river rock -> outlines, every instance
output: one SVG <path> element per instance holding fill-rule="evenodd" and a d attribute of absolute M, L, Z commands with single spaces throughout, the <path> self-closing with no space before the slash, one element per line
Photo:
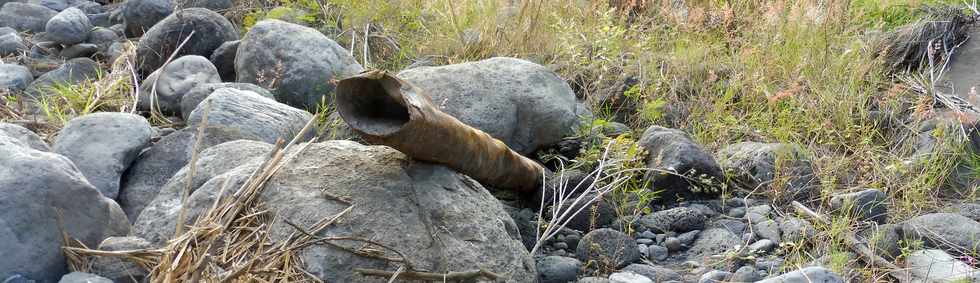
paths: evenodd
<path fill-rule="evenodd" d="M 34 80 L 33 76 L 28 68 L 20 65 L 12 64 L 6 64 L 0 63 L 0 90 L 19 91 L 26 89 L 29 84 Z"/>
<path fill-rule="evenodd" d="M 85 41 L 88 37 L 89 33 L 93 27 L 84 11 L 73 7 L 64 10 L 53 17 L 46 23 L 45 30 L 48 39 L 52 40 L 57 43 L 69 46 Z"/>
<path fill-rule="evenodd" d="M 127 113 L 99 112 L 78 117 L 70 120 L 59 133 L 53 145 L 54 152 L 64 155 L 74 162 L 89 181 L 106 197 L 115 199 L 119 191 L 119 184 L 123 173 L 149 143 L 152 133 L 149 123 L 143 117 Z"/>
<path fill-rule="evenodd" d="M 577 247 L 576 252 L 577 257 L 585 262 L 596 261 L 605 266 L 613 268 L 623 267 L 639 260 L 641 256 L 635 240 L 622 232 L 607 228 L 592 231 L 585 235 L 580 241 Z"/>
<path fill-rule="evenodd" d="M 760 190 L 765 196 L 774 198 L 778 203 L 788 203 L 795 200 L 805 203 L 819 196 L 819 181 L 813 171 L 811 163 L 798 146 L 780 143 L 743 142 L 727 146 L 718 152 L 718 161 L 723 170 L 729 173 L 737 183 L 750 190 Z M 779 178 L 779 188 L 772 187 L 773 181 Z"/>
<path fill-rule="evenodd" d="M 142 35 L 157 23 L 164 19 L 172 13 L 174 6 L 172 0 L 129 0 L 124 2 L 122 9 L 122 16 L 124 20 L 125 30 L 126 35 L 130 37 L 137 37 Z"/>
<path fill-rule="evenodd" d="M 172 55 L 179 45 L 187 39 L 186 43 L 178 52 L 177 58 L 187 55 L 197 55 L 207 58 L 224 42 L 238 39 L 238 31 L 225 17 L 213 11 L 201 8 L 187 8 L 179 11 L 166 17 L 147 31 L 137 44 L 136 59 L 141 75 L 146 76 L 160 68 L 168 58 Z"/>
<path fill-rule="evenodd" d="M 278 138 L 288 141 L 298 134 L 312 117 L 310 113 L 277 102 L 271 99 L 250 91 L 245 91 L 229 88 L 222 88 L 215 91 L 203 101 L 188 117 L 188 125 L 193 127 L 202 122 L 204 113 L 210 104 L 207 126 L 222 127 L 242 132 L 244 135 L 260 137 L 260 141 L 274 144 Z M 312 134 L 308 133 L 303 139 L 312 138 Z"/>
<path fill-rule="evenodd" d="M 270 212 L 279 215 L 271 225 L 270 241 L 282 241 L 296 230 L 279 219 L 287 219 L 304 228 L 348 208 L 348 204 L 322 195 L 327 194 L 357 204 L 342 219 L 323 231 L 323 235 L 341 235 L 372 239 L 405 254 L 417 268 L 436 273 L 459 270 L 486 269 L 501 275 L 513 282 L 534 282 L 537 277 L 534 261 L 523 247 L 513 221 L 489 192 L 470 178 L 439 165 L 411 161 L 406 155 L 384 146 L 366 146 L 348 141 L 329 141 L 312 144 L 270 179 L 258 198 Z M 389 278 L 363 277 L 349 271 L 355 268 L 367 268 L 394 271 L 397 267 L 380 260 L 364 257 L 327 245 L 315 245 L 298 252 L 297 257 L 304 262 L 309 273 L 327 282 L 386 282 Z M 263 160 L 257 159 L 212 179 L 192 193 L 186 204 L 189 218 L 194 218 L 209 207 L 224 187 L 237 188 Z M 232 194 L 233 190 L 225 191 L 225 196 Z M 295 153 L 297 147 L 286 155 Z"/>
<path fill-rule="evenodd" d="M 817 266 L 812 266 L 801 269 L 770 278 L 759 281 L 756 283 L 784 283 L 797 282 L 820 283 L 843 283 L 845 282 L 843 278 L 832 271 L 823 267 Z"/>
<path fill-rule="evenodd" d="M 980 245 L 980 223 L 961 215 L 949 213 L 933 213 L 915 217 L 904 222 L 901 230 L 906 238 L 921 239 L 927 247 L 943 249 L 949 251 L 969 251 L 976 250 Z"/>
<path fill-rule="evenodd" d="M 725 178 L 721 169 L 712 156 L 706 152 L 683 131 L 657 126 L 650 126 L 642 135 L 638 144 L 649 153 L 646 160 L 646 167 L 663 170 L 648 172 L 645 178 L 652 182 L 654 188 L 664 190 L 660 194 L 663 202 L 669 201 L 681 198 L 689 200 L 714 196 L 720 192 L 714 187 Z M 691 180 L 703 180 L 717 184 L 709 184 Z M 676 174 L 688 177 L 681 177 Z"/>
<path fill-rule="evenodd" d="M 267 90 L 253 84 L 245 83 L 204 83 L 196 86 L 185 93 L 182 97 L 180 103 L 180 112 L 183 116 L 183 120 L 188 120 L 189 116 L 200 103 L 202 101 L 213 93 L 218 89 L 225 88 L 230 88 L 245 91 L 250 91 L 267 98 L 274 99 L 273 94 Z"/>
<path fill-rule="evenodd" d="M 15 33 L 9 33 L 0 35 L 0 57 L 4 57 L 17 54 L 28 51 L 29 49 L 25 44 L 23 39 L 19 35 Z"/>
<path fill-rule="evenodd" d="M 299 108 L 315 112 L 322 100 L 328 100 L 335 87 L 331 81 L 358 74 L 363 69 L 345 49 L 315 29 L 277 20 L 264 20 L 252 27 L 242 39 L 238 46 L 234 64 L 238 82 L 252 83 L 274 91 L 277 101 Z"/>
<path fill-rule="evenodd" d="M 0 144 L 0 168 L 6 168 L 0 171 L 0 242 L 4 243 L 0 248 L 0 278 L 7 278 L 16 274 L 44 282 L 54 282 L 67 272 L 66 262 L 61 249 L 63 232 L 93 248 L 105 238 L 129 233 L 130 227 L 122 211 L 116 203 L 105 197 L 93 186 L 86 179 L 71 160 L 59 154 L 39 151 L 26 147 Z"/>
<path fill-rule="evenodd" d="M 44 31 L 46 23 L 58 13 L 56 11 L 40 5 L 27 3 L 13 2 L 9 2 L 0 7 L 0 26 L 10 27 L 18 31 L 25 32 L 39 33 Z"/>
<path fill-rule="evenodd" d="M 181 101 L 184 95 L 198 85 L 221 82 L 217 69 L 208 59 L 195 55 L 188 55 L 175 59 L 162 69 L 155 72 L 156 76 L 147 80 L 146 84 L 156 84 L 156 92 L 155 101 L 152 95 L 152 87 L 145 88 L 141 93 L 138 108 L 149 111 L 151 104 L 160 111 L 167 114 L 180 113 L 181 109 Z"/>
<path fill-rule="evenodd" d="M 483 131 L 500 140 L 519 153 L 528 154 L 536 150 L 556 144 L 566 137 L 572 136 L 581 119 L 577 113 L 575 95 L 567 83 L 550 70 L 538 64 L 515 58 L 498 57 L 480 61 L 436 67 L 420 67 L 403 71 L 397 75 L 416 86 L 430 96 L 439 109 L 467 124 Z"/>
<path fill-rule="evenodd" d="M 47 143 L 42 140 L 37 134 L 28 129 L 16 124 L 0 122 L 0 144 L 5 142 L 16 145 L 31 148 L 40 151 L 50 151 L 50 148 Z"/>

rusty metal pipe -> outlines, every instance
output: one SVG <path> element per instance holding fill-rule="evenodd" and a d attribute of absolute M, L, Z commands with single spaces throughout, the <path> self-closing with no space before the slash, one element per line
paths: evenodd
<path fill-rule="evenodd" d="M 484 184 L 498 188 L 525 191 L 537 190 L 541 184 L 543 166 L 513 151 L 503 142 L 478 129 L 465 124 L 436 108 L 422 90 L 384 71 L 373 70 L 339 81 L 336 90 L 336 102 L 339 115 L 353 130 L 369 143 L 386 145 L 394 148 L 417 160 L 442 164 L 474 178 Z"/>

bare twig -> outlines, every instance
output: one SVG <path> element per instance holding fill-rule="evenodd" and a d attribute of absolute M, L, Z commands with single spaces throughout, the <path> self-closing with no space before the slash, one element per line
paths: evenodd
<path fill-rule="evenodd" d="M 543 232 L 541 232 L 541 221 L 538 221 L 537 232 L 538 230 L 537 240 L 531 251 L 532 255 L 549 239 L 554 236 L 581 212 L 600 200 L 604 195 L 630 179 L 623 174 L 629 170 L 620 170 L 617 163 L 609 160 L 609 154 L 614 143 L 610 141 L 607 145 L 596 169 L 586 176 L 584 180 L 569 190 L 565 181 L 563 171 L 559 175 L 559 182 L 551 196 L 551 204 L 553 208 L 551 212 L 551 219 Z M 539 209 L 539 217 L 544 214 L 545 201 L 549 190 L 547 182 L 542 182 L 542 198 Z M 611 180 L 608 184 L 599 185 L 604 181 Z M 586 183 L 590 178 L 592 183 Z"/>
<path fill-rule="evenodd" d="M 160 68 L 159 71 L 160 73 L 157 78 L 153 83 L 151 90 L 150 97 L 150 108 L 151 114 L 160 113 L 159 118 L 163 119 L 167 123 L 171 123 L 162 113 L 159 108 L 159 105 L 157 105 L 157 89 L 159 82 L 159 75 L 162 75 L 166 68 L 177 56 L 180 51 L 184 46 L 194 35 L 197 31 L 192 30 L 188 35 L 175 49 Z"/>
<path fill-rule="evenodd" d="M 186 216 L 187 204 L 187 199 L 192 189 L 193 181 L 196 172 L 200 149 L 208 122 L 208 116 L 211 109 L 211 100 L 207 100 L 201 123 L 198 127 L 197 134 L 194 145 L 192 148 L 192 153 L 190 163 L 188 164 L 189 168 L 185 183 L 185 187 L 181 195 L 181 209 L 179 212 L 175 231 L 175 235 L 181 235 L 183 231 L 184 221 Z"/>

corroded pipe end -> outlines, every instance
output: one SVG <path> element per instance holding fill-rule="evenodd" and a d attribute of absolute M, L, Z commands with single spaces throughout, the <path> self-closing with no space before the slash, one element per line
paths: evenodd
<path fill-rule="evenodd" d="M 339 81 L 336 90 L 336 101 L 339 114 L 352 129 L 368 142 L 390 146 L 415 159 L 442 164 L 468 175 L 488 186 L 526 191 L 535 190 L 539 186 L 543 169 L 540 165 L 512 150 L 505 144 L 482 131 L 465 124 L 433 106 L 429 98 L 417 88 L 384 71 L 373 70 Z"/>

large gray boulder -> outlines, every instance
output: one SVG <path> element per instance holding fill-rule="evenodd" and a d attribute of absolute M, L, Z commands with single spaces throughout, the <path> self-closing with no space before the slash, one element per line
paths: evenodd
<path fill-rule="evenodd" d="M 141 75 L 147 75 L 159 69 L 183 41 L 189 36 L 194 33 L 183 47 L 179 51 L 177 57 L 188 55 L 198 55 L 207 58 L 224 42 L 238 39 L 238 31 L 225 17 L 213 11 L 201 8 L 187 8 L 171 14 L 150 28 L 139 41 L 136 51 L 136 59 Z"/>
<path fill-rule="evenodd" d="M 143 110 L 150 110 L 151 104 L 157 109 L 165 113 L 180 113 L 182 97 L 193 88 L 199 85 L 211 83 L 220 83 L 221 79 L 215 66 L 206 58 L 195 55 L 188 55 L 175 59 L 166 66 L 154 73 L 158 73 L 153 81 L 147 80 L 148 85 L 143 89 L 151 91 L 141 91 L 138 107 Z M 155 101 L 152 95 L 152 84 L 156 84 L 156 92 Z"/>
<path fill-rule="evenodd" d="M 955 91 L 954 95 L 958 95 L 962 98 L 966 98 L 970 101 L 971 92 L 975 93 L 974 89 L 980 87 L 980 77 L 973 75 L 975 68 L 980 61 L 980 40 L 977 40 L 977 36 L 980 36 L 980 31 L 973 29 L 968 29 L 969 33 L 963 35 L 970 37 L 963 44 L 956 49 L 955 59 L 950 61 L 947 71 L 943 72 L 940 79 L 946 83 L 950 90 Z"/>
<path fill-rule="evenodd" d="M 243 38 L 238 46 L 234 64 L 238 82 L 252 83 L 272 90 L 278 101 L 298 108 L 315 111 L 323 99 L 330 100 L 335 86 L 330 81 L 342 79 L 361 72 L 362 68 L 349 53 L 335 42 L 314 29 L 277 20 L 264 20 L 253 26 Z"/>
<path fill-rule="evenodd" d="M 89 34 L 93 27 L 89 20 L 88 16 L 82 10 L 72 7 L 62 11 L 50 19 L 46 24 L 45 30 L 47 38 L 57 43 L 65 45 L 72 45 L 83 42 L 87 39 Z"/>
<path fill-rule="evenodd" d="M 210 111 L 208 115 L 208 126 L 222 127 L 236 130 L 246 135 L 259 137 L 261 141 L 274 144 L 278 138 L 288 141 L 298 134 L 312 117 L 310 113 L 278 102 L 250 91 L 245 91 L 229 88 L 223 88 L 215 91 L 199 105 L 189 116 L 187 122 L 190 127 L 195 127 L 202 122 L 203 116 L 210 102 Z M 309 134 L 303 139 L 312 138 Z"/>
<path fill-rule="evenodd" d="M 395 150 L 384 146 L 366 146 L 348 141 L 328 141 L 311 145 L 269 180 L 258 198 L 270 212 L 277 215 L 271 226 L 270 241 L 282 241 L 296 230 L 281 220 L 286 219 L 302 227 L 308 227 L 345 209 L 348 205 L 324 194 L 349 200 L 356 205 L 342 219 L 323 231 L 322 235 L 340 235 L 371 239 L 401 252 L 418 268 L 438 273 L 442 272 L 483 268 L 504 276 L 506 282 L 532 282 L 536 280 L 535 264 L 520 242 L 513 220 L 506 214 L 498 201 L 476 182 L 466 176 L 439 165 L 417 162 Z M 298 252 L 298 256 L 311 274 L 329 282 L 386 282 L 387 278 L 363 277 L 350 271 L 355 268 L 394 270 L 398 267 L 380 260 L 356 255 L 329 245 L 315 245 Z M 188 218 L 193 219 L 211 205 L 223 187 L 238 188 L 263 159 L 257 159 L 212 179 L 193 192 L 187 203 Z M 225 196 L 233 193 L 234 189 L 224 191 Z"/>
<path fill-rule="evenodd" d="M 901 230 L 907 239 L 921 239 L 926 247 L 937 248 L 952 252 L 972 251 L 980 247 L 980 223 L 961 215 L 950 213 L 933 213 L 915 217 L 904 222 Z"/>
<path fill-rule="evenodd" d="M 152 133 L 151 125 L 142 116 L 126 113 L 100 112 L 71 119 L 59 133 L 53 145 L 54 152 L 64 155 L 74 162 L 89 181 L 106 197 L 115 199 L 119 191 L 120 180 L 123 173 L 149 143 Z"/>
<path fill-rule="evenodd" d="M 190 164 L 181 168 L 157 191 L 152 191 L 152 195 L 146 195 L 141 197 L 150 196 L 150 200 L 141 211 L 134 225 L 134 233 L 155 244 L 161 244 L 173 236 L 178 214 L 182 206 L 181 199 L 184 190 L 188 188 L 188 180 L 190 172 Z M 210 147 L 200 152 L 198 161 L 195 167 L 194 177 L 190 182 L 188 193 L 192 193 L 199 187 L 212 178 L 227 172 L 257 157 L 263 156 L 272 150 L 272 145 L 262 142 L 243 140 L 237 140 Z"/>
<path fill-rule="evenodd" d="M 962 215 L 975 221 L 980 221 L 980 203 L 964 203 L 948 208 L 948 212 L 956 213 Z"/>
<path fill-rule="evenodd" d="M 716 195 L 721 192 L 714 187 L 724 181 L 724 174 L 715 159 L 696 143 L 684 131 L 656 126 L 650 126 L 642 135 L 638 143 L 648 154 L 645 165 L 649 168 L 658 169 L 660 171 L 650 171 L 646 176 L 647 180 L 651 181 L 654 188 L 661 190 L 661 201 L 669 201 L 679 199 L 695 199 L 708 197 Z M 706 184 L 700 180 L 706 180 L 713 183 Z"/>
<path fill-rule="evenodd" d="M 129 0 L 124 2 L 122 9 L 122 15 L 125 27 L 125 32 L 127 36 L 133 37 L 137 37 L 142 35 L 157 23 L 173 13 L 174 3 L 170 0 Z"/>
<path fill-rule="evenodd" d="M 189 116 L 198 105 L 206 98 L 212 94 L 215 90 L 223 88 L 231 88 L 244 91 L 250 91 L 271 99 L 275 99 L 273 94 L 267 90 L 254 84 L 244 83 L 211 83 L 199 84 L 185 93 L 182 97 L 180 103 L 180 112 L 182 115 L 184 120 L 188 120 Z"/>
<path fill-rule="evenodd" d="M 163 137 L 149 148 L 143 151 L 126 171 L 122 178 L 118 198 L 118 202 L 132 223 L 136 221 L 139 214 L 148 203 L 155 197 L 162 186 L 189 161 L 195 140 L 195 131 L 181 131 Z"/>
<path fill-rule="evenodd" d="M 54 282 L 67 272 L 66 262 L 61 250 L 63 232 L 91 247 L 95 246 L 106 237 L 127 234 L 130 228 L 120 207 L 110 199 L 104 197 L 86 179 L 69 159 L 59 154 L 38 151 L 30 148 L 13 145 L 0 145 L 0 191 L 0 244 L 0 278 L 7 278 L 15 274 L 20 274 L 32 279 L 44 282 Z"/>
<path fill-rule="evenodd" d="M 168 184 L 173 176 L 183 174 L 179 171 L 188 164 L 195 149 L 199 153 L 216 145 L 238 140 L 260 140 L 260 138 L 231 128 L 210 126 L 205 128 L 199 145 L 195 145 L 197 138 L 198 127 L 189 127 L 163 137 L 150 148 L 142 152 L 125 173 L 123 177 L 118 198 L 120 205 L 127 214 L 131 222 L 135 222 L 141 213 L 158 195 L 162 191 L 177 191 L 170 187 L 184 187 L 184 183 L 176 184 Z M 238 157 L 250 157 L 265 151 L 246 151 L 240 151 L 228 152 L 228 154 L 243 155 Z M 232 160 L 230 166 L 237 166 L 241 160 Z M 180 180 L 185 177 L 175 177 Z M 205 174 L 198 171 L 198 174 Z"/>
<path fill-rule="evenodd" d="M 545 67 L 525 60 L 501 57 L 474 62 L 436 67 L 421 67 L 402 71 L 398 76 L 423 90 L 441 110 L 467 124 L 479 129 L 504 142 L 512 149 L 523 154 L 527 154 L 543 147 L 554 145 L 566 137 L 573 135 L 580 119 L 576 112 L 576 100 L 573 92 L 566 82 Z"/>
<path fill-rule="evenodd" d="M 13 144 L 34 149 L 40 151 L 50 151 L 50 147 L 35 133 L 28 129 L 15 124 L 0 122 L 0 143 L 4 143 L 6 138 L 6 142 Z"/>
<path fill-rule="evenodd" d="M 34 33 L 43 32 L 48 21 L 57 14 L 57 12 L 41 5 L 27 3 L 13 2 L 9 2 L 0 7 L 0 26 L 10 27 L 22 32 L 28 31 Z"/>
<path fill-rule="evenodd" d="M 832 271 L 823 267 L 817 266 L 813 266 L 804 268 L 760 281 L 756 283 L 843 283 L 845 282 L 843 278 Z"/>
<path fill-rule="evenodd" d="M 29 69 L 24 66 L 13 64 L 4 64 L 0 63 L 0 91 L 4 90 L 13 91 L 20 91 L 26 89 L 27 87 L 34 79 Z"/>
<path fill-rule="evenodd" d="M 814 173 L 810 160 L 805 156 L 800 148 L 791 144 L 775 143 L 743 142 L 727 146 L 718 152 L 718 163 L 724 171 L 728 172 L 735 182 L 746 189 L 761 192 L 763 196 L 773 198 L 779 203 L 788 203 L 795 200 L 805 203 L 819 196 L 819 181 Z M 779 178 L 778 187 L 773 185 L 773 181 Z"/>

